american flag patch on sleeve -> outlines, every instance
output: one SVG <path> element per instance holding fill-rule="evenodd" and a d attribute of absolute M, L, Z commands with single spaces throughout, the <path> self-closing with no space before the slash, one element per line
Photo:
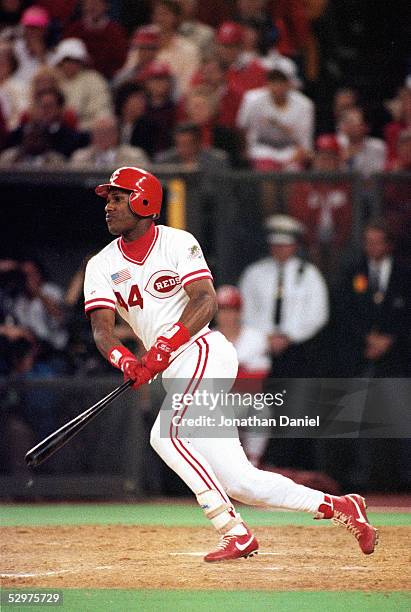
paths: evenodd
<path fill-rule="evenodd" d="M 116 285 L 117 285 L 129 279 L 131 279 L 131 275 L 129 270 L 126 268 L 111 275 L 111 278 Z"/>

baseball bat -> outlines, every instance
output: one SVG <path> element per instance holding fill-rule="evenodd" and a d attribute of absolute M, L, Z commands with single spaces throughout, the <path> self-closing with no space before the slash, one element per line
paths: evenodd
<path fill-rule="evenodd" d="M 92 406 L 52 433 L 26 453 L 25 458 L 26 464 L 31 467 L 37 466 L 43 462 L 63 446 L 89 423 L 93 419 L 100 413 L 116 398 L 132 385 L 134 381 L 128 380 L 122 384 Z"/>

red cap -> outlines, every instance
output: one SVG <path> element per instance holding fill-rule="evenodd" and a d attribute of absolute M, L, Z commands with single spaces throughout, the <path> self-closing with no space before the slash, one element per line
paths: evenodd
<path fill-rule="evenodd" d="M 160 29 L 155 25 L 150 25 L 146 26 L 143 26 L 137 29 L 134 34 L 131 43 L 132 46 L 140 47 L 153 48 L 157 49 L 160 45 Z"/>
<path fill-rule="evenodd" d="M 218 29 L 216 34 L 216 38 L 217 42 L 223 45 L 241 45 L 243 41 L 243 30 L 242 26 L 234 22 L 224 22 Z"/>
<path fill-rule="evenodd" d="M 340 154 L 340 146 L 336 137 L 334 134 L 322 134 L 317 138 L 316 143 L 316 147 L 317 151 L 327 151 L 332 152 L 338 155 Z"/>
<path fill-rule="evenodd" d="M 26 9 L 23 13 L 20 22 L 24 26 L 28 26 L 44 28 L 49 24 L 49 16 L 47 11 L 43 7 L 34 5 Z"/>
<path fill-rule="evenodd" d="M 139 80 L 145 81 L 151 78 L 168 78 L 172 77 L 172 73 L 169 64 L 165 63 L 166 62 L 152 61 L 147 67 L 139 76 Z"/>
<path fill-rule="evenodd" d="M 217 289 L 216 293 L 217 297 L 217 302 L 219 307 L 231 308 L 239 310 L 242 306 L 242 299 L 240 291 L 235 286 L 229 285 L 223 285 Z"/>

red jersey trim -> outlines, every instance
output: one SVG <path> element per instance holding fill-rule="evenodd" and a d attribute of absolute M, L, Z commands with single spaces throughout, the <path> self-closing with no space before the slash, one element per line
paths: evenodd
<path fill-rule="evenodd" d="M 158 237 L 159 233 L 158 227 L 156 225 L 155 227 L 154 238 L 145 255 L 142 260 L 137 260 L 133 259 L 126 255 L 122 248 L 121 243 L 121 239 L 120 237 L 117 241 L 117 245 L 124 259 L 128 261 L 137 265 L 143 265 L 149 256 L 151 252 L 153 249 Z"/>
<path fill-rule="evenodd" d="M 114 305 L 115 305 L 116 302 L 113 300 L 106 298 L 95 298 L 93 299 L 84 301 L 86 306 L 94 302 L 108 302 Z"/>
<path fill-rule="evenodd" d="M 186 274 L 181 277 L 180 280 L 182 282 L 187 278 L 190 276 L 201 273 L 207 273 L 211 276 L 211 272 L 207 269 L 200 269 Z"/>
<path fill-rule="evenodd" d="M 85 307 L 85 313 L 87 314 L 93 310 L 100 309 L 108 309 L 113 311 L 114 313 L 116 309 L 116 308 L 107 304 L 94 304 L 87 307 Z"/>

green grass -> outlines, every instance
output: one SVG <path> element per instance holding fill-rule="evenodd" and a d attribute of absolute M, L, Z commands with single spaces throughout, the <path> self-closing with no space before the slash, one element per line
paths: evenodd
<path fill-rule="evenodd" d="M 118 589 L 96 590 L 63 589 L 64 597 L 63 605 L 51 609 L 67 612 L 175 612 L 224 612 L 232 610 L 236 612 L 348 612 L 409 612 L 411 603 L 409 596 L 405 593 L 319 592 L 287 592 L 243 591 L 230 592 L 226 591 L 198 591 L 122 590 Z M 18 611 L 33 610 L 39 606 L 12 607 L 7 609 Z M 51 589 L 40 589 L 43 593 Z"/>
<path fill-rule="evenodd" d="M 164 504 L 140 503 L 142 504 L 50 504 L 0 505 L 1 524 L 5 526 L 34 525 L 56 525 L 63 524 L 67 525 L 88 524 L 127 524 L 176 526 L 184 526 L 195 527 L 209 525 L 197 505 L 172 503 Z M 253 526 L 315 525 L 311 515 L 306 513 L 281 511 L 271 512 L 245 507 L 239 509 L 243 518 Z M 411 525 L 411 513 L 401 512 L 396 513 L 382 512 L 371 513 L 369 515 L 370 520 L 377 525 L 394 526 Z"/>

